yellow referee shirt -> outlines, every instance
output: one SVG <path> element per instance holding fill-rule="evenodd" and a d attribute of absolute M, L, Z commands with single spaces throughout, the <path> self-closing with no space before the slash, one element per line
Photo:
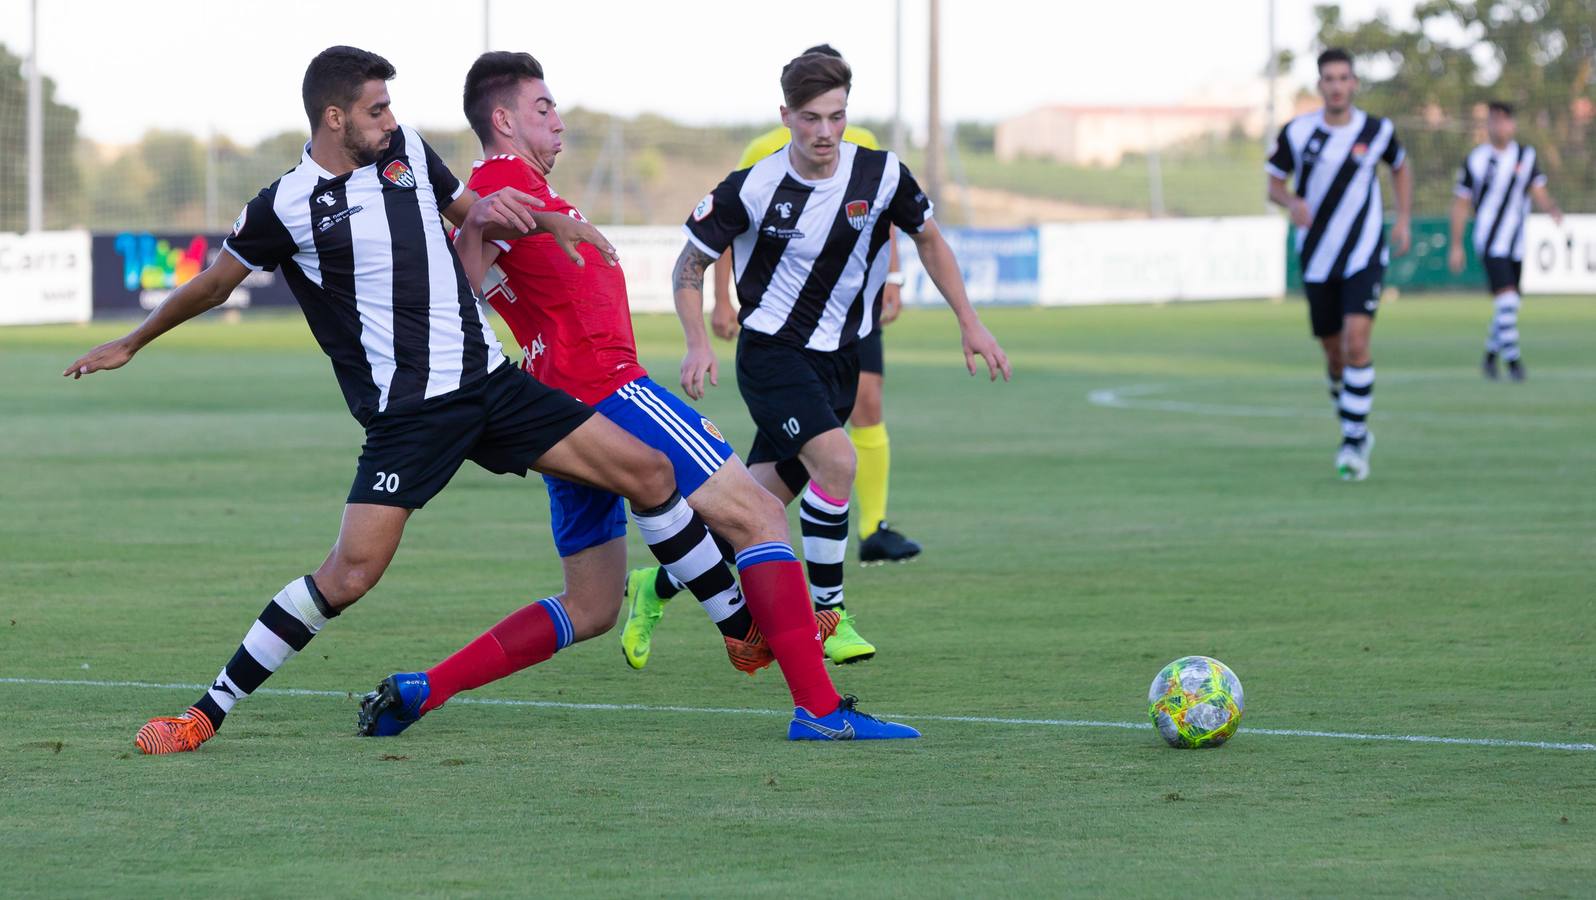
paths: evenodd
<path fill-rule="evenodd" d="M 779 126 L 757 137 L 747 145 L 740 160 L 736 166 L 736 170 L 746 169 L 763 159 L 779 151 L 790 142 L 790 130 L 784 126 Z M 875 135 L 869 129 L 850 125 L 844 131 L 843 140 L 870 150 L 877 150 L 881 149 Z"/>

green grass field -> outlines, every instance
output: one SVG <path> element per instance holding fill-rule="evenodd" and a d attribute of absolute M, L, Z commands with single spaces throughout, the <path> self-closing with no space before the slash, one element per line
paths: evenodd
<path fill-rule="evenodd" d="M 964 375 L 950 316 L 914 310 L 888 336 L 894 520 L 929 548 L 913 566 L 849 571 L 849 603 L 880 656 L 834 674 L 866 707 L 921 725 L 925 740 L 893 745 L 794 745 L 783 741 L 786 694 L 774 672 L 749 680 L 728 667 L 715 632 L 688 600 L 670 608 L 646 672 L 627 670 L 611 634 L 468 697 L 522 704 L 453 703 L 396 740 L 352 738 L 356 696 L 391 670 L 427 666 L 519 605 L 558 590 L 542 485 L 468 470 L 413 522 L 387 579 L 230 717 L 222 733 L 194 755 L 141 758 L 131 740 L 146 717 L 183 710 L 226 659 L 259 609 L 283 583 L 316 567 L 332 540 L 361 439 L 324 362 L 298 318 L 195 323 L 157 343 L 126 369 L 73 383 L 56 374 L 78 353 L 121 326 L 0 330 L 0 850 L 7 896 L 284 895 L 1172 895 L 1588 895 L 1596 881 L 1596 754 L 1586 750 L 1306 736 L 1264 729 L 1588 744 L 1596 741 L 1590 660 L 1596 641 L 1596 301 L 1530 297 L 1522 317 L 1531 381 L 1485 384 L 1475 369 L 1489 303 L 1475 296 L 1389 303 L 1376 330 L 1378 448 L 1368 483 L 1333 480 L 1336 430 L 1300 302 L 988 312 L 1015 361 L 1016 381 L 994 386 Z M 1147 685 L 1163 662 L 1191 652 L 1223 658 L 1246 683 L 1248 708 L 1241 734 L 1219 751 L 1170 751 L 1147 729 L 1060 722 L 1143 723 Z M 639 319 L 646 360 L 671 385 L 679 356 L 673 322 Z M 704 407 L 741 447 L 752 431 L 733 386 L 725 382 Z"/>

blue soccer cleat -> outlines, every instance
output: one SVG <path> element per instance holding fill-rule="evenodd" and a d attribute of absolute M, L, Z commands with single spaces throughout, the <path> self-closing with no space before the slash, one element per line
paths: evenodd
<path fill-rule="evenodd" d="M 357 720 L 357 735 L 386 737 L 398 735 L 421 718 L 421 707 L 430 694 L 430 684 L 424 672 L 392 674 L 383 680 L 376 689 L 362 698 Z"/>
<path fill-rule="evenodd" d="M 921 737 L 919 731 L 907 725 L 881 720 L 857 710 L 857 698 L 848 694 L 841 701 L 837 709 L 829 715 L 817 717 L 800 707 L 795 708 L 794 717 L 789 726 L 788 739 L 826 741 L 911 739 Z"/>

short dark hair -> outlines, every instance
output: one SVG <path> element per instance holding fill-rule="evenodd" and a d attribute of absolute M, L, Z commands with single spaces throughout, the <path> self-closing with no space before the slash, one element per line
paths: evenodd
<path fill-rule="evenodd" d="M 818 52 L 809 52 L 792 59 L 782 70 L 781 83 L 785 104 L 790 109 L 797 109 L 821 95 L 837 88 L 851 91 L 851 69 L 841 57 Z"/>
<path fill-rule="evenodd" d="M 463 92 L 464 111 L 470 126 L 485 146 L 493 136 L 492 115 L 495 108 L 508 104 L 514 91 L 524 79 L 544 79 L 544 71 L 541 65 L 533 56 L 525 52 L 491 51 L 479 56 L 468 71 Z"/>
<path fill-rule="evenodd" d="M 1488 103 L 1488 111 L 1498 113 L 1509 118 L 1513 118 L 1515 114 L 1514 106 L 1508 102 L 1500 100 L 1493 100 Z"/>
<path fill-rule="evenodd" d="M 839 59 L 843 59 L 843 55 L 828 43 L 824 43 L 807 48 L 804 50 L 802 55 L 815 54 L 821 54 Z"/>
<path fill-rule="evenodd" d="M 376 79 L 386 81 L 395 77 L 396 71 L 392 64 L 380 55 L 351 46 L 339 45 L 325 49 L 312 60 L 306 69 L 302 85 L 302 98 L 312 133 L 318 129 L 323 112 L 331 105 L 346 110 L 358 99 L 365 82 Z"/>
<path fill-rule="evenodd" d="M 1350 69 L 1353 65 L 1352 55 L 1345 49 L 1340 47 L 1331 47 L 1322 52 L 1317 59 L 1317 68 L 1321 73 L 1327 64 L 1337 62 L 1346 63 Z"/>

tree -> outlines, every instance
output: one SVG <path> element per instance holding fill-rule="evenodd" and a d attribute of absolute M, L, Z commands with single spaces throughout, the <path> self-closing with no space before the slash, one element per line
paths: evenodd
<path fill-rule="evenodd" d="M 0 199 L 0 231 L 21 231 L 27 226 L 27 82 L 23 72 L 23 60 L 0 43 Z M 57 101 L 55 81 L 46 77 L 42 86 L 45 227 L 62 228 L 78 224 L 82 219 L 81 186 L 76 150 L 79 113 L 73 108 Z"/>
<path fill-rule="evenodd" d="M 1359 102 L 1369 111 L 1392 118 L 1416 166 L 1416 208 L 1428 214 L 1442 214 L 1450 202 L 1452 177 L 1469 147 L 1483 139 L 1484 104 L 1498 98 L 1517 106 L 1520 140 L 1535 146 L 1557 194 L 1568 208 L 1596 208 L 1596 170 L 1589 165 L 1587 150 L 1596 140 L 1596 99 L 1591 71 L 1596 59 L 1596 0 L 1425 0 L 1416 7 L 1412 26 L 1396 26 L 1385 14 L 1361 23 L 1344 22 L 1338 6 L 1317 6 L 1319 47 L 1341 46 L 1353 53 L 1365 86 Z"/>

